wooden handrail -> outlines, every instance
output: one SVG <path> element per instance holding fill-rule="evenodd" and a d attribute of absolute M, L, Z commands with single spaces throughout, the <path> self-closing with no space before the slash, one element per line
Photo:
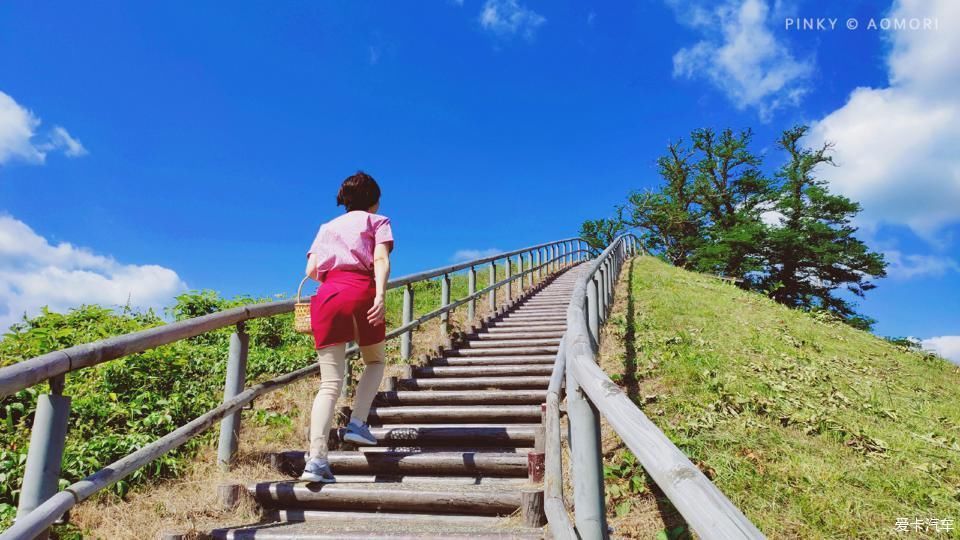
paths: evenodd
<path fill-rule="evenodd" d="M 78 503 L 127 476 L 166 453 L 181 446 L 199 434 L 213 426 L 215 422 L 240 411 L 242 407 L 264 394 L 280 388 L 319 371 L 319 365 L 314 364 L 253 386 L 226 400 L 222 404 L 144 447 L 126 456 L 50 497 L 28 514 L 18 518 L 12 527 L 0 534 L 0 540 L 32 539 L 48 528 L 67 511 Z M 45 373 L 55 373 L 40 380 L 99 363 L 258 317 L 269 316 L 292 311 L 293 299 L 241 307 L 123 336 L 137 338 L 125 341 L 113 338 L 90 344 L 73 347 L 31 359 L 39 367 L 27 371 L 28 375 L 10 370 L 20 364 L 0 370 L 0 384 L 4 375 L 12 374 L 11 379 L 18 384 Z M 542 261 L 537 265 L 511 275 L 465 297 L 424 315 L 412 322 L 390 331 L 386 337 L 392 339 L 412 330 L 427 321 L 442 315 L 497 288 L 511 283 L 560 261 L 573 260 L 573 254 L 590 254 L 589 250 L 575 249 Z M 408 276 L 389 282 L 393 288 L 515 255 L 570 241 L 565 239 L 412 275 L 420 277 L 412 282 Z M 347 355 L 356 353 L 358 349 L 355 345 L 347 349 Z"/>
<path fill-rule="evenodd" d="M 604 417 L 695 532 L 703 539 L 765 538 L 761 532 L 644 414 L 603 371 L 595 362 L 600 335 L 591 335 L 590 321 L 605 315 L 592 310 L 602 311 L 609 307 L 605 298 L 589 303 L 588 284 L 600 270 L 613 285 L 622 263 L 633 252 L 635 236 L 629 233 L 619 237 L 598 256 L 578 278 L 567 313 L 567 329 L 563 338 L 555 370 L 568 370 L 568 376 L 596 409 Z M 602 482 L 602 471 L 574 469 L 574 473 L 591 476 L 585 483 Z M 606 531 L 582 531 L 578 520 L 577 531 L 582 538 L 606 538 Z M 576 432 L 575 418 L 568 404 L 568 419 L 571 423 L 571 433 Z M 559 474 L 560 466 L 546 466 L 546 476 Z M 548 401 L 548 431 L 552 429 L 550 405 L 556 407 L 555 402 Z M 559 483 L 559 478 L 545 479 L 546 485 L 552 488 Z M 560 451 L 554 446 L 556 456 L 552 462 L 548 451 L 547 461 L 555 464 Z M 547 449 L 556 436 L 547 432 Z M 581 442 L 571 441 L 573 445 L 590 443 L 588 436 Z M 560 391 L 558 382 L 553 390 Z"/>
<path fill-rule="evenodd" d="M 203 316 L 175 322 L 144 330 L 47 353 L 0 369 L 0 399 L 44 381 L 72 371 L 147 350 L 253 319 L 292 312 L 295 299 L 277 301 L 243 306 Z M 390 289 L 429 279 L 515 255 L 579 239 L 565 239 L 541 244 L 397 278 L 387 283 Z"/>

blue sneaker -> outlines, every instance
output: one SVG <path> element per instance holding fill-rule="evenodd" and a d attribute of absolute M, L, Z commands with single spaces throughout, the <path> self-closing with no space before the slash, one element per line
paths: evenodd
<path fill-rule="evenodd" d="M 343 436 L 343 440 L 363 445 L 376 445 L 378 441 L 371 433 L 367 423 L 357 423 L 351 420 L 347 426 Z"/>
<path fill-rule="evenodd" d="M 329 483 L 336 482 L 328 463 L 322 463 L 317 459 L 310 459 L 306 464 L 304 471 L 299 480 L 310 482 Z"/>

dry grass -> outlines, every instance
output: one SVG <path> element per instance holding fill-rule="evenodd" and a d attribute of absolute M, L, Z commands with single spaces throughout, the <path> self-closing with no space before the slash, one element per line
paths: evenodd
<path fill-rule="evenodd" d="M 260 398 L 251 411 L 244 411 L 239 451 L 235 465 L 230 472 L 221 472 L 216 464 L 216 444 L 212 443 L 199 451 L 187 473 L 181 478 L 165 480 L 136 489 L 123 500 L 109 494 L 83 503 L 72 511 L 71 522 L 86 532 L 85 537 L 109 540 L 155 538 L 165 531 L 180 531 L 198 538 L 201 533 L 228 523 L 245 523 L 259 521 L 259 510 L 249 499 L 233 510 L 223 510 L 217 498 L 217 486 L 226 483 L 250 483 L 279 476 L 262 457 L 263 452 L 305 447 L 305 434 L 312 398 L 319 382 L 319 377 L 308 377 Z M 290 425 L 265 425 L 255 420 L 256 410 L 285 415 L 291 419 Z"/>

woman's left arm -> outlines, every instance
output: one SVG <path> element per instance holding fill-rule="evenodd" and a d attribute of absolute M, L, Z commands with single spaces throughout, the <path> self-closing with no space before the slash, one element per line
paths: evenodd
<path fill-rule="evenodd" d="M 379 243 L 375 246 L 374 253 L 374 269 L 376 293 L 373 305 L 368 312 L 368 321 L 374 325 L 380 324 L 384 322 L 385 308 L 385 299 L 386 289 L 390 271 L 390 262 L 389 258 L 391 243 Z"/>

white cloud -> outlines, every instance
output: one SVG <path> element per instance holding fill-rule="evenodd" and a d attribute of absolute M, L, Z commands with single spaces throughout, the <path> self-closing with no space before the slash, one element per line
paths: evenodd
<path fill-rule="evenodd" d="M 939 232 L 946 226 L 960 221 L 960 110 L 960 63 L 955 55 L 960 48 L 960 32 L 950 30 L 960 24 L 960 3 L 953 0 L 932 0 L 928 2 L 896 0 L 889 17 L 936 17 L 941 30 L 895 30 L 890 32 L 891 50 L 886 60 L 890 84 L 882 88 L 861 87 L 852 91 L 845 105 L 812 124 L 807 143 L 815 146 L 827 141 L 835 143 L 834 159 L 839 166 L 823 173 L 833 190 L 861 203 L 864 210 L 856 220 L 859 225 L 871 230 L 882 224 L 904 225 L 935 244 Z"/>
<path fill-rule="evenodd" d="M 947 359 L 956 364 L 960 365 L 960 336 L 939 336 L 921 340 L 921 346 L 926 350 L 933 352 Z"/>
<path fill-rule="evenodd" d="M 63 149 L 65 154 L 70 157 L 77 157 L 85 155 L 88 153 L 79 140 L 75 139 L 68 133 L 66 129 L 61 126 L 54 126 L 51 132 L 50 137 L 49 149 Z"/>
<path fill-rule="evenodd" d="M 63 242 L 54 245 L 31 229 L 28 225 L 8 215 L 0 215 L 0 334 L 25 314 L 36 315 L 42 306 L 61 312 L 81 304 L 130 305 L 140 307 L 160 307 L 169 303 L 173 296 L 187 289 L 186 285 L 173 270 L 157 265 L 136 265 L 119 263 L 115 259 Z"/>
<path fill-rule="evenodd" d="M 31 163 L 43 163 L 48 153 L 61 150 L 69 157 L 83 156 L 87 153 L 80 141 L 74 138 L 62 126 L 55 126 L 47 133 L 38 135 L 37 130 L 42 122 L 31 111 L 19 105 L 10 95 L 0 91 L 0 165 L 16 158 Z"/>
<path fill-rule="evenodd" d="M 545 18 L 532 10 L 521 5 L 515 0 L 487 0 L 482 9 L 479 20 L 482 27 L 500 37 L 509 37 L 518 34 L 529 40 L 533 38 L 537 29 L 546 22 Z"/>
<path fill-rule="evenodd" d="M 884 258 L 888 264 L 887 271 L 888 276 L 892 278 L 905 279 L 926 276 L 942 276 L 949 272 L 960 272 L 960 263 L 951 258 L 937 255 L 904 254 L 896 250 L 883 251 Z"/>
<path fill-rule="evenodd" d="M 502 250 L 495 248 L 489 248 L 487 249 L 462 249 L 455 252 L 451 259 L 456 263 L 463 262 L 475 259 L 492 256 L 503 252 Z"/>
<path fill-rule="evenodd" d="M 675 10 L 680 21 L 704 33 L 706 38 L 691 46 L 677 51 L 673 58 L 674 77 L 704 78 L 724 93 L 738 109 L 755 108 L 763 121 L 769 120 L 774 111 L 786 106 L 798 104 L 808 89 L 807 82 L 813 71 L 813 60 L 797 60 L 787 47 L 777 39 L 768 27 L 769 9 L 764 0 L 729 0 L 714 7 L 668 0 Z"/>

